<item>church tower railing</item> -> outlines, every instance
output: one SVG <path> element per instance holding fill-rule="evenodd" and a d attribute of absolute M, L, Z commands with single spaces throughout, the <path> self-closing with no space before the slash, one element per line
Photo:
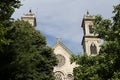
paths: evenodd
<path fill-rule="evenodd" d="M 34 12 L 33 14 L 31 10 L 28 10 L 30 11 L 26 14 L 24 14 L 21 18 L 21 20 L 28 21 L 31 25 L 35 27 L 36 25 L 36 18 Z"/>

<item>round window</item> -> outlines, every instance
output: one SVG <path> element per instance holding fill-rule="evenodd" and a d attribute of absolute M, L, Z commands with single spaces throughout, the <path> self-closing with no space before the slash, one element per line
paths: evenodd
<path fill-rule="evenodd" d="M 65 63 L 65 57 L 60 54 L 57 54 L 56 56 L 59 62 L 57 66 L 60 67 L 64 65 Z"/>

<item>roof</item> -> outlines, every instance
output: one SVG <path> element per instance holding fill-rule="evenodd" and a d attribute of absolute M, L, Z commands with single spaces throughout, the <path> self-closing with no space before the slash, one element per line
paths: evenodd
<path fill-rule="evenodd" d="M 23 14 L 25 15 L 21 17 L 31 17 L 35 18 L 35 14 L 31 12 L 33 11 L 29 10 L 29 12 L 25 14 Z"/>
<path fill-rule="evenodd" d="M 71 55 L 73 55 L 72 51 L 67 48 L 61 41 L 62 40 L 58 39 L 55 45 L 52 46 L 53 50 L 54 49 L 58 46 L 59 46 L 59 45 Z"/>

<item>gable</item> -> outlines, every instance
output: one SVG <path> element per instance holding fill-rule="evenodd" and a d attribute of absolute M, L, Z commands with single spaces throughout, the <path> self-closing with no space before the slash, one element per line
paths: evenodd
<path fill-rule="evenodd" d="M 54 49 L 54 53 L 57 54 L 61 54 L 69 58 L 74 54 L 62 43 L 63 42 L 58 41 L 57 42 L 52 48 Z"/>

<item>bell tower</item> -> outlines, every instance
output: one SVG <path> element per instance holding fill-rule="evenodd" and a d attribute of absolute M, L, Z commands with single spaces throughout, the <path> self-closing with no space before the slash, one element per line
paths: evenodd
<path fill-rule="evenodd" d="M 93 24 L 95 17 L 89 14 L 89 13 L 88 11 L 86 15 L 84 15 L 81 27 L 83 28 L 84 35 L 82 40 L 82 44 L 85 55 L 86 54 L 89 56 L 93 56 L 99 53 L 100 47 L 100 40 L 97 35 L 96 36 L 93 32 Z"/>
<path fill-rule="evenodd" d="M 36 20 L 35 13 L 34 15 L 30 9 L 28 13 L 23 15 L 21 18 L 22 20 L 27 21 L 33 26 L 35 27 L 36 25 Z"/>

